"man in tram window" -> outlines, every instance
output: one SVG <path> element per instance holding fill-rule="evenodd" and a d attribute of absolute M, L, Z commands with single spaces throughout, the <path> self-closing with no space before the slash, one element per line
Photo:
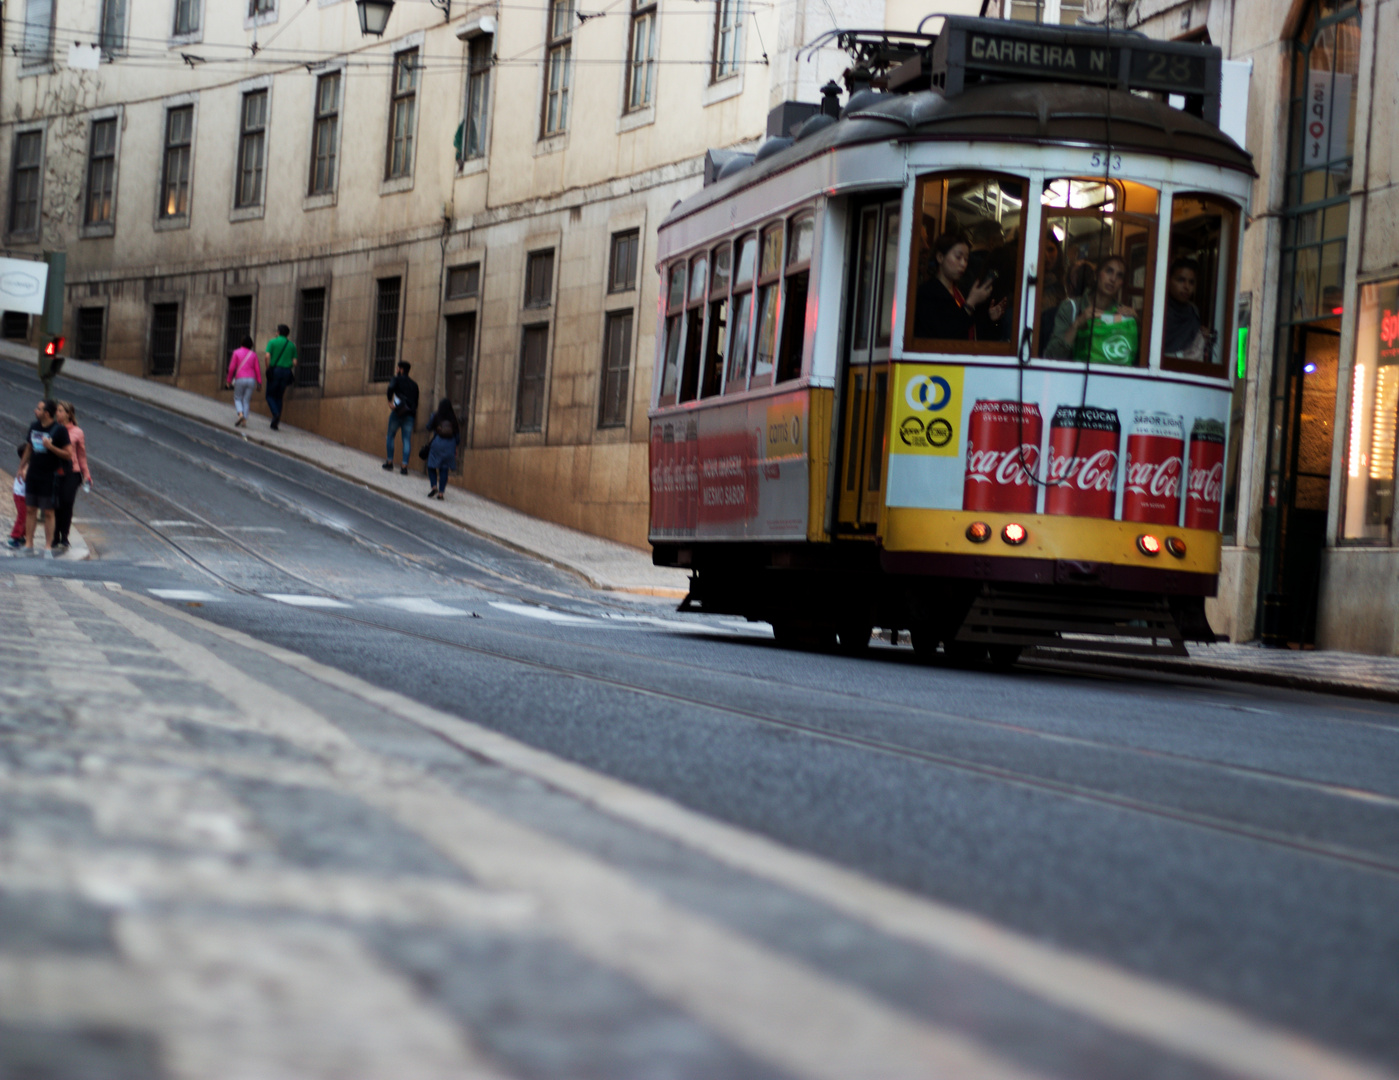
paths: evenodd
<path fill-rule="evenodd" d="M 1091 286 L 1080 296 L 1067 298 L 1060 306 L 1056 314 L 1053 330 L 1045 352 L 1045 357 L 1132 366 L 1137 362 L 1139 339 L 1138 317 L 1134 309 L 1119 300 L 1128 272 L 1127 262 L 1120 255 L 1111 255 L 1098 267 Z"/>
<path fill-rule="evenodd" d="M 1037 270 L 1038 331 L 1036 355 L 1043 355 L 1051 336 L 1055 315 L 1059 306 L 1068 296 L 1066 285 L 1065 262 L 1061 243 L 1052 230 L 1047 228 L 1044 233 Z"/>
<path fill-rule="evenodd" d="M 932 256 L 936 272 L 920 284 L 917 292 L 914 333 L 916 338 L 977 341 L 977 309 L 984 305 L 993 326 L 1003 320 L 1008 304 L 1008 297 L 990 304 L 995 282 L 988 277 L 977 280 L 963 294 L 959 283 L 969 282 L 968 265 L 972 243 L 963 233 L 948 231 L 939 236 L 932 246 Z"/>
<path fill-rule="evenodd" d="M 1213 331 L 1204 327 L 1198 310 L 1193 302 L 1198 285 L 1199 265 L 1195 260 L 1187 257 L 1178 257 L 1171 263 L 1168 276 L 1163 342 L 1163 356 L 1196 361 L 1212 358 Z"/>

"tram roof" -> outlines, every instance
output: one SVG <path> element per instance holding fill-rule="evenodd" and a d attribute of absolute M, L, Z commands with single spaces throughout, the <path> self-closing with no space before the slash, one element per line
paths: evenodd
<path fill-rule="evenodd" d="M 934 89 L 911 93 L 882 94 L 845 112 L 839 121 L 711 184 L 673 208 L 661 225 L 686 217 L 764 179 L 828 152 L 874 142 L 965 141 L 1098 147 L 1203 162 L 1254 175 L 1253 158 L 1212 123 L 1156 100 L 1119 90 L 1060 83 L 980 83 L 951 98 Z"/>

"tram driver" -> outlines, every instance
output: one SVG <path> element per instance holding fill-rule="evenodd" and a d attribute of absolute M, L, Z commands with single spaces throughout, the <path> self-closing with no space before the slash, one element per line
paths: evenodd
<path fill-rule="evenodd" d="M 993 268 L 987 268 L 984 276 L 972 283 L 964 295 L 959 285 L 967 283 L 971 246 L 970 239 L 963 233 L 948 230 L 931 245 L 936 271 L 919 285 L 916 299 L 915 338 L 974 341 L 978 339 L 978 309 L 983 307 L 987 322 L 981 325 L 997 329 L 1005 315 L 1010 297 L 990 303 L 998 275 Z"/>
<path fill-rule="evenodd" d="M 1119 300 L 1128 272 L 1127 260 L 1118 255 L 1111 255 L 1098 267 L 1091 286 L 1081 296 L 1071 296 L 1059 306 L 1045 351 L 1046 357 L 1133 366 L 1137 362 L 1139 335 L 1137 311 Z"/>

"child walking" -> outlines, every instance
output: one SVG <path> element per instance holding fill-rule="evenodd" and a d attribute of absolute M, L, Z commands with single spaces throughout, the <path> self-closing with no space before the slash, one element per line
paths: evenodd
<path fill-rule="evenodd" d="M 25 481 L 19 474 L 17 470 L 13 486 L 13 496 L 16 513 L 16 521 L 6 544 L 12 549 L 18 549 L 24 547 L 27 510 L 25 495 Z M 18 456 L 22 462 L 27 444 L 21 444 L 17 449 Z"/>

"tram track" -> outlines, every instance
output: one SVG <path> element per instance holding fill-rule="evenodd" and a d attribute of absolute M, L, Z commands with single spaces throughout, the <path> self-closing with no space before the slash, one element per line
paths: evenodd
<path fill-rule="evenodd" d="M 919 748 L 869 735 L 841 732 L 766 712 L 715 701 L 466 642 L 341 611 L 316 608 L 309 613 L 364 628 L 602 686 L 636 696 L 738 718 L 836 746 L 955 771 L 1065 799 L 1183 824 L 1398 877 L 1399 862 L 1276 830 L 1088 787 L 962 756 Z M 1181 755 L 1044 732 L 999 721 L 882 702 L 881 706 L 917 719 L 950 721 L 992 728 L 1009 734 L 1105 752 L 1149 758 L 1287 786 L 1333 797 L 1355 799 L 1399 809 L 1399 799 L 1272 772 Z M 176 537 L 144 520 L 137 512 L 107 493 L 98 497 L 157 538 L 214 581 L 238 595 L 261 599 L 261 595 L 222 574 Z M 202 517 L 197 511 L 167 496 L 150 493 L 182 516 L 197 519 L 254 559 L 326 596 L 326 591 L 315 582 L 275 561 Z M 640 653 L 572 642 L 571 649 L 625 656 L 712 677 L 712 669 Z M 496 627 L 513 639 L 557 647 L 557 639 Z M 868 701 L 852 694 L 807 688 L 809 692 L 868 706 Z M 757 681 L 753 676 L 732 676 Z"/>
<path fill-rule="evenodd" d="M 1389 860 L 1344 847 L 1206 813 L 1171 806 L 953 754 L 920 748 L 870 735 L 838 731 L 786 717 L 494 649 L 335 610 L 307 609 L 322 617 L 609 688 L 642 697 L 742 719 L 837 746 L 948 769 L 1029 790 L 1223 833 L 1398 877 L 1399 860 Z M 1285 786 L 1321 795 L 1399 809 L 1399 798 L 1256 768 L 1040 730 L 1006 722 L 880 700 L 878 708 L 913 719 L 973 725 L 1015 737 L 1162 762 Z M 139 480 L 107 461 L 95 458 L 104 470 L 121 478 L 144 498 L 165 504 L 179 517 L 195 521 L 249 557 L 320 595 L 347 600 L 233 535 L 181 501 L 141 485 Z M 110 493 L 95 491 L 93 495 L 171 549 L 198 571 L 235 594 L 261 599 L 263 594 L 228 577 L 177 538 Z M 714 669 L 633 651 L 572 642 L 569 648 L 657 664 L 701 678 L 713 678 Z M 806 687 L 806 691 L 857 708 L 869 709 L 870 700 L 851 693 Z M 490 571 L 403 528 L 402 533 L 479 572 Z M 513 640 L 557 647 L 558 639 L 496 627 Z M 511 596 L 518 595 L 502 586 L 454 578 L 482 591 Z M 334 501 L 359 515 L 364 511 L 317 489 L 316 496 Z M 381 551 L 384 546 L 350 529 L 358 541 Z M 725 673 L 725 677 L 770 684 L 753 676 Z M 278 473 L 283 482 L 300 483 Z M 536 588 L 516 579 L 511 584 Z M 17 417 L 0 414 L 18 424 Z"/>

